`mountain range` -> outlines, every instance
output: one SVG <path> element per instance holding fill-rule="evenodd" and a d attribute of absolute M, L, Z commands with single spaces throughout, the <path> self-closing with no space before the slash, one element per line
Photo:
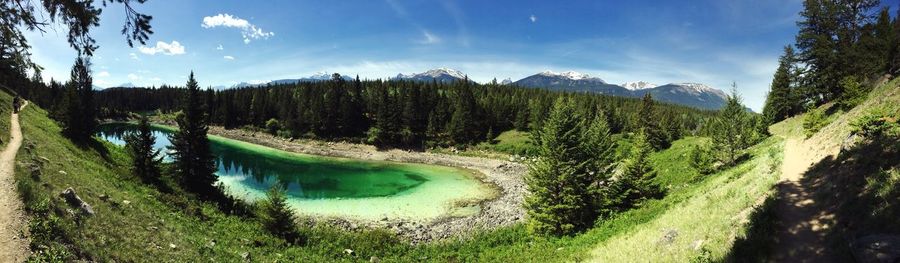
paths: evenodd
<path fill-rule="evenodd" d="M 677 104 L 704 109 L 718 109 L 725 105 L 727 98 L 726 92 L 700 83 L 671 83 L 663 85 L 658 85 L 643 81 L 628 82 L 620 84 L 611 84 L 598 77 L 573 71 L 560 72 L 544 71 L 516 81 L 507 78 L 497 84 L 504 85 L 510 85 L 527 88 L 534 88 L 568 92 L 587 92 L 615 96 L 640 98 L 649 93 L 656 100 L 661 102 Z M 447 68 L 436 68 L 421 73 L 403 74 L 398 74 L 390 80 L 402 80 L 450 83 L 467 79 L 467 75 L 460 71 Z M 252 83 L 242 82 L 229 87 L 233 88 L 254 87 L 269 85 L 292 84 L 302 82 L 314 82 L 331 80 L 332 75 L 326 72 L 320 72 L 311 76 L 295 79 L 281 79 L 260 83 Z M 356 78 L 345 75 L 341 77 L 347 81 L 351 81 Z M 130 83 L 126 83 L 116 87 L 135 87 Z M 216 86 L 218 90 L 227 86 Z"/>

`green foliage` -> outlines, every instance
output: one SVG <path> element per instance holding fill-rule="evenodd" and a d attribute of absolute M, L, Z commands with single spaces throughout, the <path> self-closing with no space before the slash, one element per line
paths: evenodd
<path fill-rule="evenodd" d="M 194 193 L 205 199 L 216 198 L 220 196 L 219 190 L 213 186 L 217 179 L 215 175 L 214 157 L 211 151 L 207 137 L 208 126 L 206 122 L 207 118 L 199 87 L 192 72 L 189 77 L 187 84 L 187 95 L 184 99 L 184 105 L 182 110 L 176 117 L 179 129 L 169 137 L 172 144 L 169 148 L 174 151 L 171 155 L 173 162 L 174 173 L 184 189 Z"/>
<path fill-rule="evenodd" d="M 761 137 L 757 133 L 757 123 L 744 108 L 741 103 L 741 98 L 737 95 L 736 88 L 728 98 L 726 106 L 720 111 L 713 123 L 713 151 L 719 153 L 721 161 L 727 166 L 735 165 L 738 158 L 744 150 L 754 144 Z"/>
<path fill-rule="evenodd" d="M 571 99 L 559 98 L 555 103 L 543 127 L 537 134 L 539 159 L 530 165 L 526 182 L 530 195 L 526 197 L 525 206 L 530 217 L 529 228 L 531 232 L 543 235 L 569 235 L 592 226 L 599 210 L 605 210 L 601 206 L 607 203 L 603 200 L 597 200 L 599 191 L 604 190 L 600 183 L 608 179 L 612 163 L 613 144 L 609 137 L 608 127 L 603 118 L 597 118 L 586 127 L 579 114 L 575 109 Z"/>
<path fill-rule="evenodd" d="M 862 116 L 850 123 L 852 133 L 857 134 L 865 138 L 874 139 L 878 139 L 886 137 L 895 137 L 900 136 L 900 125 L 896 113 L 889 112 L 883 108 L 876 108 L 871 110 Z"/>
<path fill-rule="evenodd" d="M 265 229 L 271 234 L 279 237 L 291 242 L 298 242 L 300 237 L 295 224 L 296 219 L 292 211 L 287 205 L 287 200 L 286 195 L 281 184 L 276 184 L 271 187 L 267 193 L 267 197 L 260 205 L 261 213 L 259 216 Z"/>
<path fill-rule="evenodd" d="M 617 197 L 618 205 L 622 210 L 638 206 L 646 200 L 660 197 L 663 193 L 659 186 L 654 182 L 656 176 L 656 172 L 648 158 L 653 151 L 653 149 L 644 133 L 638 133 L 634 139 L 633 149 L 629 158 L 625 164 L 622 174 L 613 182 L 611 187 Z"/>
<path fill-rule="evenodd" d="M 712 149 L 704 145 L 693 145 L 693 146 L 690 152 L 690 166 L 694 169 L 700 174 L 704 175 L 713 173 L 715 170 L 715 163 L 716 159 Z"/>
<path fill-rule="evenodd" d="M 794 65 L 796 58 L 792 46 L 785 46 L 784 53 L 779 60 L 779 66 L 776 71 L 771 85 L 771 89 L 767 96 L 763 111 L 763 115 L 766 121 L 767 126 L 781 121 L 797 113 L 800 108 L 799 96 L 796 85 L 796 70 Z"/>
<path fill-rule="evenodd" d="M 79 57 L 76 61 L 71 71 L 71 78 L 67 85 L 64 113 L 62 112 L 64 128 L 63 132 L 72 139 L 78 142 L 87 142 L 95 134 L 98 124 L 96 117 L 96 110 L 93 95 L 94 94 L 90 69 L 91 64 L 89 60 L 85 58 Z"/>
<path fill-rule="evenodd" d="M 266 129 L 269 134 L 276 135 L 278 131 L 279 131 L 281 127 L 280 123 L 277 119 L 273 118 L 268 119 L 265 124 Z"/>
<path fill-rule="evenodd" d="M 638 121 L 637 125 L 640 131 L 646 135 L 649 143 L 653 148 L 655 150 L 661 150 L 669 147 L 671 143 L 667 134 L 660 126 L 660 119 L 655 109 L 655 104 L 649 92 L 642 98 L 642 102 L 638 116 Z"/>
<path fill-rule="evenodd" d="M 869 90 L 866 86 L 859 82 L 855 76 L 848 76 L 841 80 L 840 84 L 843 89 L 843 94 L 837 102 L 837 106 L 845 110 L 849 110 L 866 100 Z"/>
<path fill-rule="evenodd" d="M 828 117 L 825 114 L 825 108 L 816 108 L 808 111 L 804 116 L 802 125 L 806 136 L 808 138 L 817 133 L 821 129 L 828 125 L 829 121 Z"/>
<path fill-rule="evenodd" d="M 139 122 L 138 127 L 138 132 L 126 135 L 125 139 L 126 143 L 126 148 L 132 160 L 132 174 L 146 182 L 157 184 L 161 183 L 161 172 L 160 168 L 162 161 L 160 154 L 160 150 L 154 148 L 156 138 L 152 131 L 147 117 L 142 117 Z"/>
<path fill-rule="evenodd" d="M 503 132 L 491 141 L 478 144 L 476 148 L 479 149 L 486 150 L 514 155 L 523 155 L 528 156 L 537 154 L 537 148 L 531 138 L 530 133 L 516 130 L 511 130 Z"/>

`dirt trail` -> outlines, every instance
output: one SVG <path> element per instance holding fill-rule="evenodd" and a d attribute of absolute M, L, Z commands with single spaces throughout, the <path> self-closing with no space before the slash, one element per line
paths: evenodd
<path fill-rule="evenodd" d="M 10 128 L 10 141 L 6 148 L 0 154 L 0 260 L 7 262 L 22 262 L 27 259 L 29 252 L 28 246 L 29 242 L 24 234 L 26 220 L 22 208 L 22 203 L 18 196 L 14 179 L 15 161 L 16 154 L 22 143 L 22 136 L 18 119 L 18 114 L 14 113 L 11 115 Z M 26 101 L 21 107 L 24 108 L 29 103 Z"/>
<path fill-rule="evenodd" d="M 827 245 L 824 236 L 830 227 L 829 223 L 833 217 L 828 209 L 824 209 L 816 204 L 813 193 L 808 184 L 809 180 L 804 180 L 804 175 L 813 164 L 823 159 L 828 154 L 821 151 L 813 150 L 809 142 L 801 139 L 789 138 L 785 142 L 781 181 L 778 185 L 778 200 L 776 211 L 779 221 L 776 229 L 774 250 L 772 259 L 777 262 L 830 262 L 834 258 L 827 249 Z"/>

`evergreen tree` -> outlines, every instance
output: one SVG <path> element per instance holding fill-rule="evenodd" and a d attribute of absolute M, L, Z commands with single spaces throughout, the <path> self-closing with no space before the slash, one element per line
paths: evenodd
<path fill-rule="evenodd" d="M 647 137 L 649 144 L 656 150 L 661 150 L 669 147 L 670 143 L 665 132 L 659 125 L 659 117 L 655 110 L 654 104 L 655 104 L 650 93 L 647 93 L 642 99 L 640 110 L 637 117 L 638 119 L 638 127 Z"/>
<path fill-rule="evenodd" d="M 169 148 L 174 151 L 171 155 L 173 159 L 173 168 L 181 184 L 186 190 L 196 193 L 202 198 L 215 198 L 220 194 L 214 184 L 217 179 L 215 173 L 214 157 L 211 152 L 207 135 L 208 129 L 201 92 L 192 71 L 186 86 L 187 96 L 184 100 L 182 110 L 176 116 L 176 121 L 179 127 L 178 131 L 172 134 L 169 138 L 172 144 Z"/>
<path fill-rule="evenodd" d="M 96 118 L 96 108 L 94 107 L 92 78 L 90 74 L 90 60 L 79 56 L 76 60 L 71 72 L 71 79 L 68 85 L 66 108 L 64 127 L 64 133 L 74 140 L 80 142 L 85 142 L 91 138 L 94 134 L 98 125 Z"/>
<path fill-rule="evenodd" d="M 584 200 L 592 206 L 585 209 L 581 220 L 585 222 L 593 222 L 599 216 L 608 216 L 614 209 L 614 204 L 607 200 L 608 186 L 615 168 L 616 161 L 615 157 L 617 144 L 611 137 L 610 129 L 607 121 L 604 115 L 601 113 L 596 115 L 588 126 L 584 135 L 582 146 L 587 155 L 588 161 L 586 169 L 587 175 L 582 177 L 585 181 L 580 184 L 589 185 L 588 200 Z"/>
<path fill-rule="evenodd" d="M 789 46 L 784 47 L 784 53 L 779 60 L 779 66 L 776 71 L 763 110 L 763 115 L 766 119 L 768 125 L 770 125 L 785 119 L 796 113 L 796 110 L 800 108 L 797 94 L 794 94 L 793 85 L 793 74 L 792 70 L 795 59 L 793 49 Z"/>
<path fill-rule="evenodd" d="M 457 84 L 462 86 L 458 91 L 454 110 L 447 128 L 453 142 L 458 145 L 463 145 L 480 140 L 480 128 L 478 124 L 479 113 L 478 106 L 468 80 L 467 79 Z"/>
<path fill-rule="evenodd" d="M 159 155 L 160 151 L 154 148 L 156 138 L 152 131 L 149 123 L 147 117 L 142 117 L 139 122 L 137 132 L 126 135 L 125 140 L 127 145 L 126 148 L 132 160 L 132 174 L 146 182 L 151 183 L 159 183 L 160 179 L 160 165 L 163 159 Z"/>
<path fill-rule="evenodd" d="M 299 234 L 295 225 L 295 216 L 287 204 L 282 184 L 276 184 L 271 187 L 267 193 L 267 198 L 263 200 L 260 206 L 262 212 L 260 218 L 266 230 L 273 235 L 284 239 L 290 242 L 298 242 Z"/>
<path fill-rule="evenodd" d="M 659 197 L 662 192 L 658 185 L 653 182 L 656 174 L 649 159 L 650 155 L 653 151 L 648 138 L 643 132 L 639 132 L 634 136 L 633 148 L 629 158 L 626 162 L 623 172 L 616 182 L 614 189 L 621 191 L 617 193 L 618 197 L 620 209 L 627 209 L 637 206 L 645 200 Z"/>
<path fill-rule="evenodd" d="M 586 131 L 583 122 L 577 114 L 572 101 L 561 97 L 556 102 L 542 129 L 538 133 L 539 154 L 540 158 L 530 166 L 526 182 L 530 195 L 526 197 L 525 204 L 530 217 L 529 228 L 531 232 L 547 235 L 568 235 L 592 225 L 594 221 L 586 219 L 592 212 L 590 189 L 591 179 L 596 172 L 589 173 L 588 169 L 596 166 L 591 166 L 590 152 L 585 151 L 586 142 L 584 136 Z M 600 136 L 602 128 L 598 126 L 591 132 Z"/>
<path fill-rule="evenodd" d="M 726 166 L 734 165 L 741 152 L 752 144 L 755 137 L 756 128 L 748 113 L 741 104 L 741 99 L 738 94 L 735 87 L 730 95 L 724 108 L 719 111 L 718 115 L 714 121 L 714 125 L 712 133 L 713 145 L 715 151 L 721 154 L 722 160 Z"/>

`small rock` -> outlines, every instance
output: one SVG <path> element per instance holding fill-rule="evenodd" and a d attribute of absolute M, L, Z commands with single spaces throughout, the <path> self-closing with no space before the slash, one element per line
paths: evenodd
<path fill-rule="evenodd" d="M 127 200 L 123 200 L 122 203 L 125 205 L 130 205 L 131 201 Z"/>
<path fill-rule="evenodd" d="M 97 197 L 103 201 L 107 201 L 109 200 L 109 196 L 105 194 L 101 194 Z"/>
<path fill-rule="evenodd" d="M 58 173 L 62 174 L 63 175 L 67 175 L 67 172 L 62 170 L 61 169 Z"/>
<path fill-rule="evenodd" d="M 851 249 L 853 257 L 855 258 L 857 262 L 896 262 L 900 261 L 900 236 L 894 235 L 876 234 L 863 237 L 856 240 L 851 243 Z"/>
<path fill-rule="evenodd" d="M 245 261 L 251 261 L 251 257 L 250 252 L 245 252 L 241 254 L 241 258 Z"/>
<path fill-rule="evenodd" d="M 691 245 L 693 250 L 697 251 L 701 249 L 702 249 L 704 241 L 704 240 L 700 239 L 702 240 L 697 240 L 692 243 L 692 245 Z"/>
<path fill-rule="evenodd" d="M 169 247 L 172 249 L 178 248 L 177 247 L 175 244 L 171 243 L 170 242 Z"/>
<path fill-rule="evenodd" d="M 555 250 L 557 251 L 562 251 L 563 249 L 563 247 L 560 247 Z"/>
<path fill-rule="evenodd" d="M 350 249 L 345 249 L 343 252 L 344 254 L 349 256 L 354 257 L 356 256 L 355 251 L 354 251 Z"/>
<path fill-rule="evenodd" d="M 369 260 L 370 263 L 380 263 L 380 259 L 379 258 L 375 256 L 371 256 Z"/>
<path fill-rule="evenodd" d="M 671 244 L 679 234 L 678 230 L 674 229 L 670 229 L 665 231 L 665 233 L 659 242 L 663 244 Z"/>
<path fill-rule="evenodd" d="M 49 163 L 50 161 L 51 160 L 46 157 L 40 156 L 38 158 L 44 162 Z"/>

